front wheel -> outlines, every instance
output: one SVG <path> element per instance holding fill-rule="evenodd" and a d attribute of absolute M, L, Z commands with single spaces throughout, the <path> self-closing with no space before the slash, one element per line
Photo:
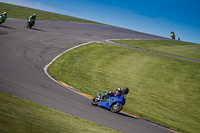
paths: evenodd
<path fill-rule="evenodd" d="M 111 111 L 112 112 L 117 113 L 121 111 L 123 107 L 122 103 L 120 103 L 116 102 L 118 103 L 113 104 L 110 109 Z"/>
<path fill-rule="evenodd" d="M 30 28 L 31 29 L 33 25 L 32 23 L 28 22 L 27 27 L 28 28 Z"/>
<path fill-rule="evenodd" d="M 92 105 L 97 106 L 98 106 L 98 104 L 100 101 L 100 97 L 96 96 L 98 97 L 93 98 L 91 102 Z"/>
<path fill-rule="evenodd" d="M 31 24 L 29 22 L 27 25 L 27 28 L 31 28 Z"/>

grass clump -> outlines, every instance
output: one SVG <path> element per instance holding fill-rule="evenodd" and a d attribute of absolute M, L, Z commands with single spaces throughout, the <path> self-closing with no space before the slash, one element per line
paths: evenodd
<path fill-rule="evenodd" d="M 109 133 L 112 132 L 117 132 L 115 130 L 101 126 L 100 125 L 83 119 L 68 115 L 52 109 L 34 103 L 6 93 L 0 91 L 0 132 L 3 133 L 57 133 L 81 133 L 96 132 L 100 133 L 105 132 Z"/>
<path fill-rule="evenodd" d="M 177 129 L 184 132 L 196 132 L 200 131 L 200 101 L 199 97 L 200 93 L 200 63 L 189 61 L 168 56 L 131 49 L 107 44 L 101 44 L 95 43 L 77 48 L 64 54 L 59 58 L 49 67 L 48 72 L 56 79 L 66 83 L 86 93 L 96 96 L 97 91 L 98 92 L 114 90 L 119 87 L 128 87 L 130 90 L 126 104 L 124 107 L 125 110 L 134 114 L 169 127 Z"/>

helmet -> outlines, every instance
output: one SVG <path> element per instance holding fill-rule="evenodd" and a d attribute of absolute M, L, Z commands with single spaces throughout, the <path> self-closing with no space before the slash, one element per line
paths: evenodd
<path fill-rule="evenodd" d="M 31 15 L 33 19 L 36 19 L 36 14 L 32 14 L 34 15 Z"/>
<path fill-rule="evenodd" d="M 126 87 L 124 87 L 123 90 L 124 94 L 128 94 L 129 93 L 129 89 Z"/>

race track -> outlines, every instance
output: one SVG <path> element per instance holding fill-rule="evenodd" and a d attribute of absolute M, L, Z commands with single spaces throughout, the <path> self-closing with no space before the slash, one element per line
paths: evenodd
<path fill-rule="evenodd" d="M 130 38 L 135 39 L 167 39 L 160 37 L 141 33 L 125 29 L 115 27 L 92 24 L 73 23 L 50 21 L 44 21 L 40 20 L 36 21 L 36 26 L 32 29 L 26 29 L 26 20 L 22 19 L 8 19 L 5 24 L 0 25 L 0 90 L 35 102 L 74 116 L 80 117 L 100 124 L 107 127 L 115 129 L 124 133 L 164 133 L 173 132 L 162 127 L 144 120 L 135 118 L 122 114 L 111 113 L 111 112 L 101 108 L 92 106 L 89 99 L 75 93 L 56 83 L 47 76 L 44 72 L 44 68 L 51 60 L 64 51 L 80 44 L 92 41 L 103 41 L 107 39 L 126 39 Z"/>

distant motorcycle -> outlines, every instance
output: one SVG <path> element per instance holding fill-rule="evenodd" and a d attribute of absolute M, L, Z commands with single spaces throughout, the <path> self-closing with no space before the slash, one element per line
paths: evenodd
<path fill-rule="evenodd" d="M 34 25 L 34 20 L 33 20 L 29 18 L 27 24 L 28 22 L 27 27 L 28 28 L 32 28 Z"/>
<path fill-rule="evenodd" d="M 4 18 L 1 14 L 0 16 L 0 24 L 5 23 L 5 19 L 6 21 L 5 16 Z"/>
<path fill-rule="evenodd" d="M 98 91 L 97 96 L 98 97 L 93 98 L 91 102 L 92 105 L 97 106 L 103 107 L 111 111 L 112 112 L 116 113 L 121 111 L 122 110 L 124 105 L 125 105 L 126 97 L 126 95 L 122 93 L 122 95 L 120 96 L 115 95 L 117 94 L 113 94 L 113 96 L 108 96 L 106 95 L 102 96 Z M 105 95 L 106 93 L 107 95 L 107 92 L 103 91 Z"/>

